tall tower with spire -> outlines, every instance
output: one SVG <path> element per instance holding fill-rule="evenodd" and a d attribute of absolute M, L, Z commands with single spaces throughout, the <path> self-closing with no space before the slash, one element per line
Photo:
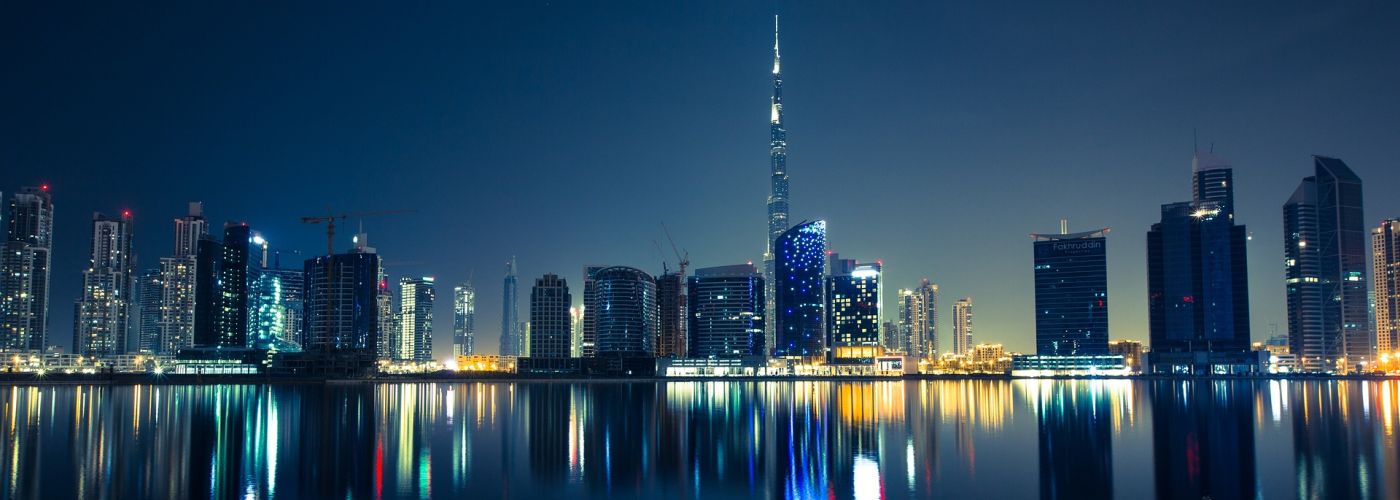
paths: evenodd
<path fill-rule="evenodd" d="M 768 221 L 767 245 L 764 256 L 767 309 L 771 314 L 776 311 L 775 305 L 774 246 L 775 240 L 789 229 L 789 180 L 786 167 L 787 152 L 786 131 L 783 120 L 782 89 L 778 29 L 778 16 L 775 15 L 773 78 L 774 85 L 770 108 L 770 150 L 771 192 L 767 199 Z M 775 322 L 769 320 L 766 324 L 766 346 L 775 346 Z"/>
<path fill-rule="evenodd" d="M 498 353 L 503 356 L 522 356 L 522 330 L 519 322 L 518 301 L 518 286 L 516 260 L 513 256 L 506 266 L 506 274 L 503 281 L 503 309 L 500 346 Z"/>

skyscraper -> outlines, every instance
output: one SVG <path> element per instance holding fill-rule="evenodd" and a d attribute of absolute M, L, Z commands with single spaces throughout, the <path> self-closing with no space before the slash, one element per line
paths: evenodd
<path fill-rule="evenodd" d="M 194 346 L 202 348 L 216 347 L 220 345 L 218 325 L 220 302 L 218 283 L 219 277 L 219 264 L 223 254 L 222 243 L 212 237 L 203 237 L 196 242 L 197 250 L 194 269 Z M 169 349 L 179 349 L 178 345 L 171 345 Z"/>
<path fill-rule="evenodd" d="M 1304 371 L 1350 371 L 1372 360 L 1371 341 L 1368 326 L 1365 275 L 1366 232 L 1363 224 L 1361 180 L 1339 159 L 1314 156 L 1315 175 L 1306 177 L 1283 207 L 1285 246 L 1285 279 L 1288 304 L 1290 351 L 1298 357 Z"/>
<path fill-rule="evenodd" d="M 1245 226 L 1235 224 L 1233 209 L 1233 177 L 1229 164 L 1209 153 L 1197 152 L 1193 161 L 1193 201 L 1162 205 L 1160 222 L 1153 225 L 1148 233 L 1148 285 L 1151 344 L 1149 364 L 1152 371 L 1166 373 L 1209 374 L 1217 371 L 1234 373 L 1256 371 L 1260 365 L 1250 360 L 1250 339 L 1246 248 L 1247 232 Z"/>
<path fill-rule="evenodd" d="M 1106 258 L 1106 228 L 1087 232 L 1068 233 L 1067 224 L 1062 223 L 1061 234 L 1033 234 L 1036 335 L 1037 356 L 1079 356 L 1108 354 L 1108 308 Z"/>
<path fill-rule="evenodd" d="M 513 256 L 506 266 L 506 274 L 503 281 L 503 310 L 499 354 L 503 356 L 519 356 L 524 354 L 521 350 L 523 338 L 520 326 L 518 306 L 518 282 L 515 257 Z"/>
<path fill-rule="evenodd" d="M 400 311 L 399 326 L 400 332 L 396 349 L 396 359 L 420 362 L 432 361 L 432 342 L 433 308 L 435 300 L 435 279 L 431 277 L 411 278 L 405 277 L 400 279 Z"/>
<path fill-rule="evenodd" d="M 1400 347 L 1400 219 L 1387 219 L 1372 231 L 1373 269 L 1373 286 L 1375 301 L 1375 342 L 1378 352 L 1394 356 Z"/>
<path fill-rule="evenodd" d="M 689 301 L 687 358 L 713 358 L 765 356 L 765 285 L 764 280 L 752 263 L 696 269 L 689 281 L 688 289 Z"/>
<path fill-rule="evenodd" d="M 278 350 L 300 350 L 303 342 L 302 317 L 304 306 L 304 270 L 282 268 L 278 262 L 274 267 L 269 267 L 258 270 L 257 290 L 249 293 L 257 299 L 250 306 L 250 315 L 260 319 L 255 323 L 250 322 L 250 327 L 255 333 L 252 338 L 261 338 L 264 343 L 268 342 Z"/>
<path fill-rule="evenodd" d="M 679 273 L 667 273 L 656 278 L 658 311 L 658 337 L 656 343 L 656 357 L 684 357 L 686 344 L 686 307 L 684 291 L 684 277 Z"/>
<path fill-rule="evenodd" d="M 248 314 L 249 284 L 253 268 L 251 260 L 254 254 L 253 245 L 253 235 L 249 226 L 243 223 L 225 225 L 218 269 L 217 294 L 218 298 L 217 325 L 218 346 L 229 348 L 248 346 Z"/>
<path fill-rule="evenodd" d="M 898 315 L 896 348 L 915 359 L 932 358 L 938 353 L 937 310 L 939 287 L 924 278 L 919 287 L 912 289 L 900 289 L 897 293 L 898 300 L 897 307 Z"/>
<path fill-rule="evenodd" d="M 569 311 L 572 300 L 566 280 L 554 274 L 547 274 L 536 280 L 531 290 L 529 319 L 530 333 L 529 358 L 570 358 L 571 321 Z"/>
<path fill-rule="evenodd" d="M 356 248 L 347 253 L 316 257 L 305 261 L 304 268 L 305 283 L 304 318 L 304 349 L 308 351 L 353 351 L 374 356 L 382 338 L 379 302 L 388 284 L 384 283 L 380 256 L 367 243 L 365 235 L 361 233 L 355 237 Z"/>
<path fill-rule="evenodd" d="M 475 294 L 475 290 L 471 283 L 465 283 L 454 288 L 454 323 L 453 352 L 454 356 L 470 355 L 474 353 Z"/>
<path fill-rule="evenodd" d="M 967 296 L 956 301 L 953 307 L 953 354 L 967 355 L 972 349 L 973 318 L 972 299 Z"/>
<path fill-rule="evenodd" d="M 180 349 L 193 347 L 195 343 L 199 253 L 200 243 L 208 238 L 208 224 L 202 214 L 202 202 L 191 202 L 186 216 L 174 219 L 173 253 L 169 256 L 160 258 L 161 299 L 159 309 L 157 353 L 174 354 Z M 212 280 L 209 284 L 211 293 L 215 284 Z"/>
<path fill-rule="evenodd" d="M 136 352 L 146 354 L 158 353 L 160 349 L 160 325 L 163 294 L 163 282 L 160 269 L 149 269 L 137 274 L 135 292 L 137 307 L 136 323 L 137 331 L 137 339 Z"/>
<path fill-rule="evenodd" d="M 25 187 L 11 197 L 8 206 L 8 225 L 4 242 L 0 244 L 0 340 L 0 349 L 40 351 L 47 347 L 48 324 L 48 308 L 54 208 L 47 184 L 37 187 Z"/>
<path fill-rule="evenodd" d="M 777 325 L 776 334 L 778 343 L 774 351 L 774 356 L 814 357 L 823 355 L 824 331 L 825 318 L 822 281 L 825 262 L 826 225 L 824 221 L 819 220 L 798 224 L 780 235 L 775 242 L 776 254 L 774 262 L 777 281 L 776 318 Z"/>
<path fill-rule="evenodd" d="M 828 350 L 828 361 L 833 363 L 870 361 L 882 353 L 880 346 L 880 329 L 882 310 L 880 282 L 881 278 L 881 267 L 880 263 L 858 264 L 854 259 L 841 259 L 834 252 L 829 259 L 829 275 L 825 282 L 826 310 L 826 343 Z"/>
<path fill-rule="evenodd" d="M 641 270 L 623 266 L 614 266 L 600 269 L 593 273 L 594 301 L 597 306 L 588 308 L 588 314 L 596 314 L 595 325 L 598 357 L 653 357 L 657 323 L 656 286 L 653 278 Z"/>
<path fill-rule="evenodd" d="M 132 304 L 132 277 L 134 261 L 132 250 L 132 220 L 130 211 L 123 211 L 119 218 L 111 218 L 99 213 L 94 213 L 92 225 L 90 266 L 84 271 L 82 296 L 75 305 L 74 352 L 84 355 L 105 356 L 124 354 L 127 349 L 128 318 Z"/>
<path fill-rule="evenodd" d="M 582 328 L 581 340 L 579 349 L 582 357 L 587 358 L 597 357 L 597 335 L 596 324 L 598 308 L 594 276 L 597 272 L 609 266 L 590 265 L 583 268 L 583 293 Z"/>
<path fill-rule="evenodd" d="M 787 154 L 786 131 L 783 119 L 782 94 L 782 82 L 778 30 L 778 18 L 775 14 L 773 78 L 773 92 L 770 104 L 770 194 L 767 200 L 768 220 L 768 228 L 764 258 L 765 275 L 768 288 L 765 295 L 769 301 L 765 310 L 777 312 L 775 288 L 778 282 L 775 265 L 777 248 L 775 241 L 789 229 L 789 181 L 786 165 Z M 766 345 L 771 347 L 778 346 L 776 321 L 766 327 Z"/>

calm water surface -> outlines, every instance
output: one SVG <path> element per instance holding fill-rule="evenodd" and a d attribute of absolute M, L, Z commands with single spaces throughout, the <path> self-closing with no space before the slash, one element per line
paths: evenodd
<path fill-rule="evenodd" d="M 454 498 L 765 498 L 1400 498 L 1400 382 L 1021 381 L 519 383 L 172 386 L 48 386 L 0 388 L 4 432 L 0 476 L 2 498 Z"/>

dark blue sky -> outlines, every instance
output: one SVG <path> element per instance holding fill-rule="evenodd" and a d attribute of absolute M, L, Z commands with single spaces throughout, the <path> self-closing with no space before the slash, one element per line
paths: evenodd
<path fill-rule="evenodd" d="M 503 263 L 514 253 L 520 261 L 523 316 L 532 279 L 549 271 L 565 276 L 578 299 L 583 264 L 626 264 L 659 271 L 664 220 L 698 267 L 760 260 L 764 240 L 772 13 L 781 10 L 793 218 L 827 218 L 832 248 L 851 259 L 884 259 L 889 292 L 928 276 L 943 287 L 943 327 L 956 297 L 972 295 L 977 312 L 974 339 L 1032 350 L 1031 232 L 1055 230 L 1062 215 L 1077 229 L 1109 225 L 1111 337 L 1146 339 L 1145 233 L 1163 203 L 1189 199 L 1192 130 L 1236 166 L 1238 220 L 1253 229 L 1250 263 L 1255 338 L 1284 327 L 1280 206 L 1311 167 L 1310 153 L 1341 157 L 1366 181 L 1367 224 L 1400 214 L 1400 29 L 1397 3 L 1377 2 L 969 2 L 963 4 L 834 2 L 556 3 L 413 5 L 343 2 L 245 5 L 183 2 L 162 5 L 14 3 L 0 8 L 0 191 L 49 181 L 58 207 L 50 338 L 67 346 L 93 211 L 134 210 L 141 268 L 171 251 L 171 222 L 191 200 L 202 200 L 211 219 L 248 221 L 281 248 L 323 252 L 323 227 L 298 225 L 298 216 L 336 211 L 413 208 L 417 214 L 363 221 L 394 276 L 434 274 L 440 281 L 436 344 L 439 357 L 450 351 L 450 287 L 474 272 L 478 295 L 478 347 L 493 352 L 498 339 Z"/>

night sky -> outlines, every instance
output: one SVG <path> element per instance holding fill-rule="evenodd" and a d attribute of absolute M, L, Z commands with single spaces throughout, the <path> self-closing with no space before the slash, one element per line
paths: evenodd
<path fill-rule="evenodd" d="M 512 254 L 519 259 L 522 318 L 528 315 L 528 286 L 547 271 L 564 275 L 580 302 L 582 265 L 622 264 L 659 272 L 663 258 L 675 265 L 660 224 L 664 221 L 697 267 L 761 261 L 766 223 L 772 14 L 780 12 L 793 220 L 825 218 L 831 248 L 849 258 L 885 261 L 887 317 L 894 320 L 893 292 L 927 276 L 942 287 L 940 327 L 949 327 L 952 303 L 964 295 L 975 300 L 974 342 L 1004 342 L 1010 350 L 1033 351 L 1031 232 L 1054 232 L 1065 215 L 1075 230 L 1112 226 L 1109 241 L 1111 338 L 1147 339 L 1145 234 L 1162 204 L 1189 199 L 1192 134 L 1236 166 L 1237 220 L 1251 228 L 1250 267 L 1254 338 L 1285 332 L 1280 206 L 1312 168 L 1311 153 L 1340 157 L 1365 181 L 1367 225 L 1400 212 L 1400 3 L 1376 2 L 969 2 L 965 5 L 830 3 L 709 2 L 424 4 L 332 2 L 316 3 L 117 2 L 83 6 L 45 2 L 7 2 L 0 11 L 0 192 L 48 181 L 57 207 L 49 341 L 68 347 L 94 211 L 135 213 L 139 268 L 150 268 L 172 249 L 171 221 L 198 199 L 213 222 L 246 221 L 284 251 L 324 252 L 324 227 L 299 225 L 299 216 L 356 210 L 417 209 L 417 214 L 363 220 L 392 277 L 433 274 L 440 282 L 435 338 L 437 358 L 451 352 L 451 286 L 472 276 L 478 291 L 477 350 L 494 353 L 498 341 L 503 267 Z"/>

